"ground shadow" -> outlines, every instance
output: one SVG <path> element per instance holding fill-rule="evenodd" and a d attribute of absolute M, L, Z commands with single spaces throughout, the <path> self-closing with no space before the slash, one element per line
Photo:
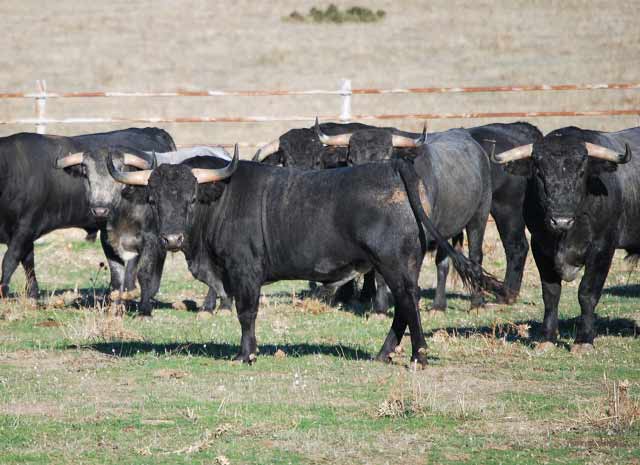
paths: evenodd
<path fill-rule="evenodd" d="M 231 359 L 239 352 L 240 346 L 236 344 L 216 343 L 159 343 L 128 341 L 124 342 L 94 343 L 87 347 L 106 354 L 121 357 L 130 357 L 139 353 L 180 354 L 199 355 L 219 359 Z M 319 354 L 335 356 L 349 360 L 369 360 L 373 357 L 369 352 L 346 346 L 339 345 L 311 344 L 304 343 L 296 344 L 285 344 L 278 345 L 270 344 L 259 345 L 259 355 L 273 356 L 279 348 L 291 357 L 296 357 Z M 74 345 L 67 348 L 74 348 Z"/>
<path fill-rule="evenodd" d="M 631 285 L 616 286 L 608 287 L 603 290 L 603 294 L 615 296 L 624 297 L 635 298 L 640 297 L 640 284 L 629 284 Z"/>
<path fill-rule="evenodd" d="M 425 333 L 425 337 L 430 338 L 437 332 L 445 330 L 450 336 L 465 337 L 476 335 L 504 339 L 508 341 L 521 343 L 525 345 L 532 346 L 537 342 L 542 340 L 542 322 L 534 320 L 522 320 L 506 324 L 491 326 L 467 327 L 453 327 L 436 328 Z M 633 320 L 626 318 L 597 317 L 595 325 L 596 334 L 600 336 L 613 335 L 636 338 L 640 336 L 640 326 Z M 575 338 L 579 317 L 559 321 L 559 334 L 561 338 L 571 339 Z M 520 325 L 529 325 L 529 336 L 521 335 L 516 328 Z"/>
<path fill-rule="evenodd" d="M 52 290 L 40 290 L 38 297 L 38 304 L 42 305 L 48 300 L 57 297 L 62 297 L 66 294 L 75 294 L 77 289 L 77 297 L 64 306 L 66 307 L 79 309 L 82 308 L 92 308 L 102 306 L 109 302 L 110 289 L 104 288 L 63 288 Z M 159 309 L 171 309 L 173 304 L 152 299 L 153 307 Z M 136 312 L 139 298 L 138 296 L 135 300 L 126 301 L 127 311 Z M 19 298 L 21 294 L 15 294 L 13 298 Z"/>

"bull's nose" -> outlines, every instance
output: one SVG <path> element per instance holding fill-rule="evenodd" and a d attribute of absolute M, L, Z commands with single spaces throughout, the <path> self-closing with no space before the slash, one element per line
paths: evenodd
<path fill-rule="evenodd" d="M 183 245 L 184 238 L 183 234 L 165 234 L 167 235 L 162 235 L 161 239 L 163 244 L 166 249 L 171 250 L 178 250 Z"/>
<path fill-rule="evenodd" d="M 569 229 L 574 223 L 574 218 L 568 217 L 552 217 L 550 220 L 551 227 L 558 231 L 565 231 Z"/>
<path fill-rule="evenodd" d="M 94 217 L 102 219 L 107 217 L 109 213 L 109 208 L 105 207 L 95 207 L 91 208 L 91 211 L 94 216 Z"/>

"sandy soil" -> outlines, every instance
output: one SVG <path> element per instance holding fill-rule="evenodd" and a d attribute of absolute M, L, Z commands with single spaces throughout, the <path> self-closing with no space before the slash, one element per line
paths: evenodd
<path fill-rule="evenodd" d="M 372 24 L 315 25 L 286 22 L 281 19 L 295 9 L 305 13 L 311 6 L 326 7 L 325 1 L 229 2 L 183 1 L 93 2 L 66 0 L 54 4 L 40 0 L 2 0 L 0 26 L 0 91 L 34 91 L 36 79 L 46 79 L 50 91 L 213 89 L 335 89 L 343 76 L 352 79 L 354 87 L 380 87 L 627 82 L 637 81 L 640 58 L 640 30 L 637 26 L 638 2 L 633 0 L 601 1 L 493 1 L 448 0 L 394 2 L 378 0 L 365 5 L 388 12 L 383 22 Z M 332 96 L 312 97 L 234 97 L 134 99 L 79 99 L 50 101 L 46 113 L 52 117 L 95 116 L 185 116 L 338 114 L 340 98 Z M 589 92 L 542 92 L 518 94 L 354 96 L 353 113 L 385 113 L 550 110 L 584 110 L 638 107 L 638 91 L 597 91 Z M 291 127 L 305 124 L 287 122 L 254 124 L 164 124 L 179 144 L 270 140 Z M 603 118 L 559 118 L 531 119 L 545 130 L 572 124 L 612 131 L 638 124 L 636 116 Z M 32 100 L 1 100 L 0 119 L 34 116 Z M 115 129 L 114 125 L 50 125 L 49 133 L 69 134 Z M 442 120 L 429 122 L 433 130 L 490 122 L 483 120 Z M 0 126 L 0 136 L 35 128 L 24 126 Z M 390 121 L 397 126 L 418 130 L 421 121 Z M 344 7 L 366 2 L 335 2 Z"/>

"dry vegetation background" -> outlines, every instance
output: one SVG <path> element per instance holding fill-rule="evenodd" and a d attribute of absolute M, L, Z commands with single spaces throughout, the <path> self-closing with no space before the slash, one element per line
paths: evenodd
<path fill-rule="evenodd" d="M 130 1 L 92 2 L 68 0 L 60 2 L 3 0 L 0 34 L 0 91 L 35 91 L 35 79 L 46 79 L 50 91 L 217 89 L 337 89 L 340 78 L 351 78 L 355 87 L 407 87 L 629 82 L 637 81 L 640 58 L 640 30 L 637 25 L 639 3 L 635 0 L 599 1 L 511 1 L 441 0 L 427 1 L 371 1 L 361 5 L 386 11 L 384 21 L 370 24 L 313 24 L 282 21 L 294 10 L 305 13 L 312 7 L 326 7 L 330 2 L 308 1 Z M 53 100 L 47 104 L 48 117 L 98 116 L 154 116 L 307 115 L 339 113 L 340 104 L 338 96 L 312 97 L 237 97 L 133 99 L 91 99 Z M 581 91 L 514 94 L 353 96 L 353 113 L 411 113 L 475 111 L 584 110 L 638 107 L 638 91 Z M 291 127 L 307 124 L 305 123 L 234 124 L 164 125 L 180 144 L 271 140 Z M 532 119 L 545 131 L 571 124 L 614 131 L 638 124 L 637 117 Z M 0 119 L 34 116 L 32 100 L 0 101 Z M 70 134 L 114 129 L 112 125 L 50 125 L 49 133 Z M 490 122 L 482 120 L 432 120 L 432 130 Z M 389 121 L 393 125 L 418 130 L 422 121 Z M 34 127 L 2 126 L 0 136 Z M 359 2 L 333 2 L 344 8 Z"/>

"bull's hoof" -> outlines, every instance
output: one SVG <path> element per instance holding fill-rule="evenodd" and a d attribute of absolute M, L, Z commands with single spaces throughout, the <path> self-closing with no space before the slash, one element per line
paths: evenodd
<path fill-rule="evenodd" d="M 535 352 L 539 353 L 540 354 L 545 353 L 551 350 L 555 349 L 556 346 L 554 342 L 549 341 L 546 341 L 536 344 L 535 348 Z"/>
<path fill-rule="evenodd" d="M 595 350 L 593 344 L 589 343 L 574 343 L 572 347 L 571 348 L 570 352 L 575 355 L 581 355 L 590 353 L 594 351 Z"/>
<path fill-rule="evenodd" d="M 392 352 L 381 351 L 375 358 L 375 361 L 387 364 L 389 364 L 393 362 L 393 358 L 395 358 L 391 355 L 396 353 Z"/>
<path fill-rule="evenodd" d="M 426 368 L 428 364 L 427 349 L 426 347 L 421 347 L 423 348 L 418 349 L 417 354 L 412 355 L 412 364 L 411 368 L 422 369 Z"/>
<path fill-rule="evenodd" d="M 238 364 L 248 364 L 250 365 L 256 362 L 257 358 L 256 354 L 251 353 L 251 354 L 246 355 L 248 354 L 239 353 L 232 361 L 233 363 Z"/>

